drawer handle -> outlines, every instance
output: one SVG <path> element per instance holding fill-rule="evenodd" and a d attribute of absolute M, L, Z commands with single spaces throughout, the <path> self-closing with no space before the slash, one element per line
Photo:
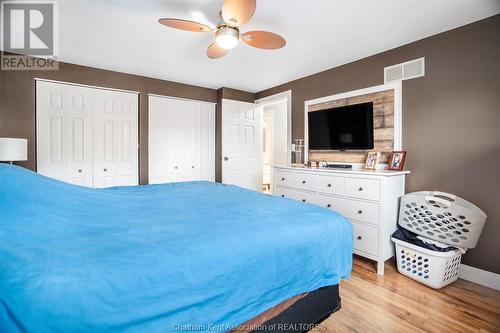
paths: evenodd
<path fill-rule="evenodd" d="M 362 210 L 358 210 L 358 214 L 362 214 L 364 212 Z"/>
<path fill-rule="evenodd" d="M 173 168 L 177 170 L 178 168 L 178 166 L 176 166 Z"/>
<path fill-rule="evenodd" d="M 331 204 L 327 204 L 327 208 L 331 208 Z"/>
<path fill-rule="evenodd" d="M 82 169 L 78 169 L 78 173 L 82 173 Z"/>
<path fill-rule="evenodd" d="M 193 165 L 192 168 L 193 169 L 196 167 Z"/>
<path fill-rule="evenodd" d="M 331 184 L 328 184 L 327 187 L 331 187 Z"/>
<path fill-rule="evenodd" d="M 107 172 L 107 168 L 104 168 L 103 171 L 106 172 Z"/>
<path fill-rule="evenodd" d="M 284 177 L 280 179 L 283 181 L 286 179 Z"/>
<path fill-rule="evenodd" d="M 304 180 L 303 179 L 302 184 L 305 184 L 307 182 Z"/>
<path fill-rule="evenodd" d="M 362 236 L 357 236 L 357 239 L 360 240 L 362 239 Z"/>
<path fill-rule="evenodd" d="M 306 202 L 306 199 L 302 199 L 302 202 Z"/>
<path fill-rule="evenodd" d="M 283 194 L 280 196 L 283 198 L 286 196 Z"/>
<path fill-rule="evenodd" d="M 363 191 L 363 187 L 359 187 L 358 191 Z"/>

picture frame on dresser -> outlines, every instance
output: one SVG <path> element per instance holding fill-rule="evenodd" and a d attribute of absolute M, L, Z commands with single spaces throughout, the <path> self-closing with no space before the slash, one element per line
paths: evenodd
<path fill-rule="evenodd" d="M 387 168 L 388 170 L 399 171 L 403 170 L 407 154 L 407 151 L 393 151 L 390 155 L 389 157 L 388 164 Z"/>

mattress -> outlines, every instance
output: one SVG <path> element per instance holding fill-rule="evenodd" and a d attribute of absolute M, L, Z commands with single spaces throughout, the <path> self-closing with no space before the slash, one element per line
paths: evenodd
<path fill-rule="evenodd" d="M 164 332 L 209 330 L 219 332 L 230 330 L 291 297 L 338 283 L 350 275 L 352 263 L 352 229 L 350 223 L 337 213 L 315 206 L 266 195 L 234 186 L 207 182 L 194 182 L 102 189 L 92 189 L 68 184 L 44 177 L 19 167 L 0 164 L 0 332 Z"/>

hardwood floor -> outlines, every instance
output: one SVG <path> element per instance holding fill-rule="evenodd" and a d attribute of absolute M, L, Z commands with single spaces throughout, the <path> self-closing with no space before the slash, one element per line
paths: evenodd
<path fill-rule="evenodd" d="M 314 330 L 328 333 L 349 332 L 435 332 L 443 333 L 480 332 L 500 332 L 500 292 L 460 279 L 456 282 L 440 290 L 435 290 L 427 287 L 398 273 L 396 267 L 388 260 L 385 265 L 385 276 L 376 276 L 373 262 L 355 256 L 353 271 L 351 278 L 341 283 L 342 309 L 324 321 L 323 329 Z"/>

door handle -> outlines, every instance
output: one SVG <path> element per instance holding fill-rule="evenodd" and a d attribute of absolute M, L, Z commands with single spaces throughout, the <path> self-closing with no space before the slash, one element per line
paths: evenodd
<path fill-rule="evenodd" d="M 106 172 L 107 172 L 107 168 L 104 168 L 103 171 Z"/>
<path fill-rule="evenodd" d="M 224 161 L 228 161 L 229 159 L 226 155 L 224 158 Z"/>

